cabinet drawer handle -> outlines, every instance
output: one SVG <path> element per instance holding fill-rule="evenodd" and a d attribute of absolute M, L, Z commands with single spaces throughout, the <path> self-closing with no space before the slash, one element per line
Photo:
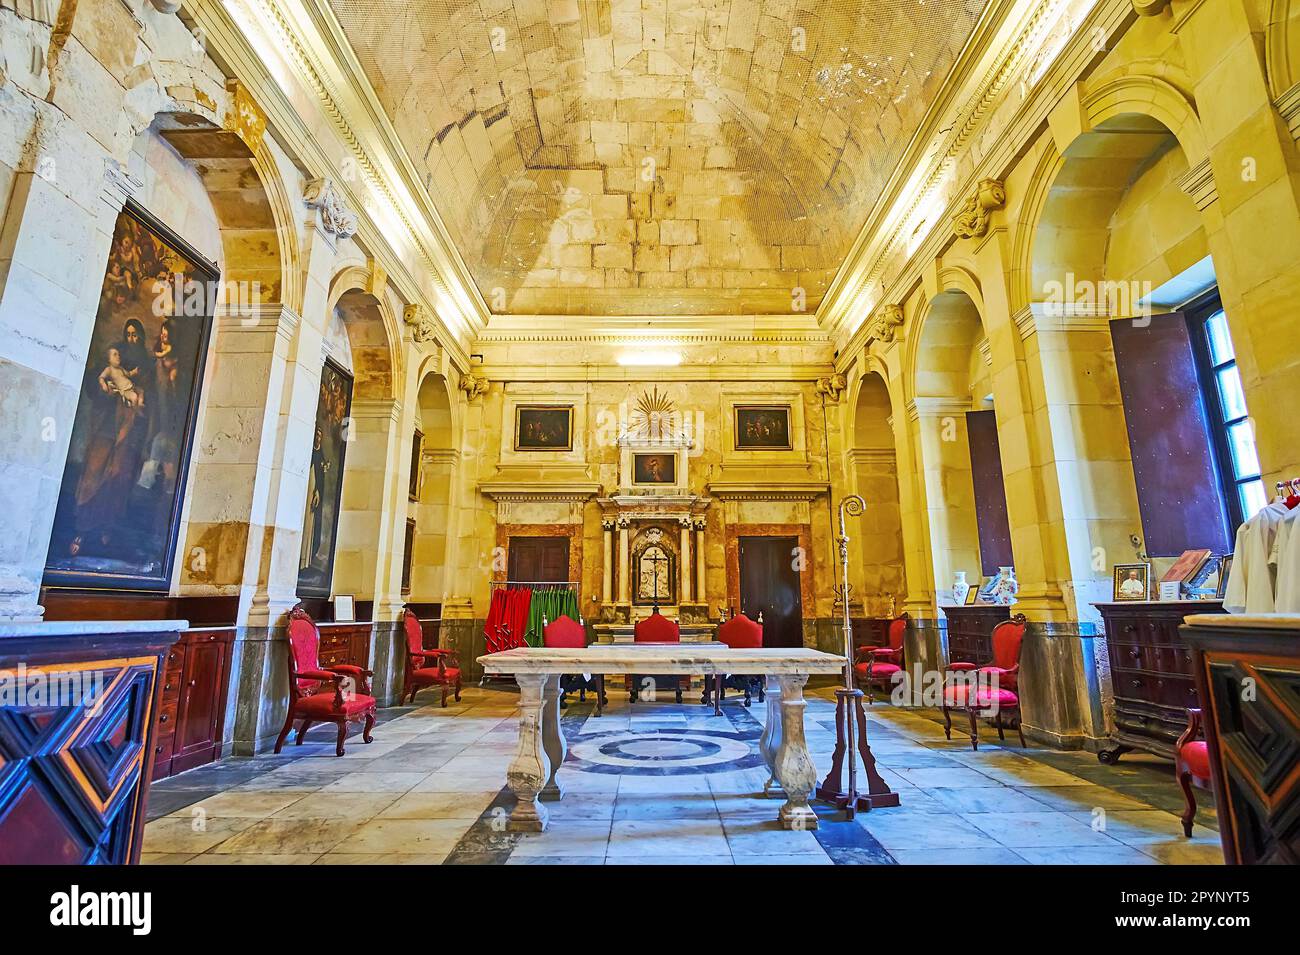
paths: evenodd
<path fill-rule="evenodd" d="M 1130 657 L 1135 660 L 1140 659 L 1141 653 L 1139 649 L 1134 648 L 1129 651 Z"/>
<path fill-rule="evenodd" d="M 169 719 L 169 714 L 162 714 L 160 717 L 160 723 L 166 723 Z"/>
<path fill-rule="evenodd" d="M 1137 627 L 1132 624 L 1128 624 L 1123 627 L 1123 633 L 1136 633 Z"/>
<path fill-rule="evenodd" d="M 189 683 L 189 687 L 192 688 L 196 686 L 196 679 L 192 679 Z"/>
<path fill-rule="evenodd" d="M 173 687 L 173 683 L 167 682 L 164 687 L 164 691 L 170 691 Z"/>
<path fill-rule="evenodd" d="M 1131 679 L 1131 686 L 1135 688 L 1141 688 L 1143 685 L 1143 681 L 1139 679 Z"/>

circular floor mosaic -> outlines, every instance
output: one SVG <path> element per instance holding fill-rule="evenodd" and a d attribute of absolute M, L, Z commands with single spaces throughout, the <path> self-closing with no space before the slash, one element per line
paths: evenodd
<path fill-rule="evenodd" d="M 569 749 L 569 762 L 577 764 L 572 767 L 587 772 L 619 774 L 667 775 L 746 769 L 763 764 L 755 745 L 725 733 L 700 730 L 659 730 L 651 733 L 621 732 L 586 736 L 580 741 L 572 743 Z"/>

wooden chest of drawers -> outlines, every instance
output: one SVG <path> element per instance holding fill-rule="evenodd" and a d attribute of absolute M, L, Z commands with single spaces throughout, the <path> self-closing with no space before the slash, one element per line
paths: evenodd
<path fill-rule="evenodd" d="M 1121 602 L 1096 604 L 1105 624 L 1114 699 L 1113 746 L 1097 754 L 1103 763 L 1112 763 L 1125 753 L 1136 749 L 1173 759 L 1175 742 L 1187 725 L 1186 709 L 1199 706 L 1192 668 L 1192 653 L 1178 632 L 1185 615 L 1222 612 L 1221 601 L 1169 601 L 1165 602 Z"/>
<path fill-rule="evenodd" d="M 155 723 L 152 779 L 160 779 L 213 761 L 220 756 L 235 630 L 230 628 L 186 630 L 164 657 L 160 701 Z"/>
<path fill-rule="evenodd" d="M 992 632 L 999 623 L 1010 619 L 1010 608 L 1005 605 L 971 605 L 958 607 L 943 607 L 947 621 L 948 663 L 963 662 L 986 664 L 992 660 Z"/>
<path fill-rule="evenodd" d="M 318 662 L 323 667 L 346 665 L 368 667 L 370 658 L 370 645 L 372 626 L 368 621 L 358 623 L 325 623 L 316 625 L 321 638 L 318 653 Z"/>

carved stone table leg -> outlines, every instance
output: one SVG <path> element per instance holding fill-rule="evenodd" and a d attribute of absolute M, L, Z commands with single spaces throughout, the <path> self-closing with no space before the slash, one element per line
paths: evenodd
<path fill-rule="evenodd" d="M 807 748 L 804 727 L 804 712 L 807 705 L 802 691 L 809 677 L 805 674 L 782 674 L 777 678 L 780 689 L 780 729 L 781 737 L 775 758 L 775 775 L 787 794 L 787 800 L 779 812 L 779 819 L 785 829 L 818 829 L 818 819 L 808 800 L 817 782 L 815 767 Z"/>
<path fill-rule="evenodd" d="M 550 766 L 543 740 L 543 689 L 548 681 L 548 674 L 518 673 L 516 679 L 520 689 L 520 720 L 517 752 L 507 771 L 507 784 L 519 801 L 511 814 L 507 829 L 513 831 L 543 831 L 547 824 L 547 811 L 538 800 L 538 795 L 550 778 Z"/>
<path fill-rule="evenodd" d="M 557 778 L 557 774 L 565 759 L 567 748 L 560 721 L 560 675 L 547 676 L 543 691 L 542 728 L 542 739 L 550 769 L 547 781 L 540 794 L 539 798 L 544 801 L 557 801 L 563 797 L 563 789 Z"/>
<path fill-rule="evenodd" d="M 780 704 L 781 696 L 779 684 L 776 677 L 770 676 L 768 680 L 768 689 L 766 695 L 766 717 L 764 729 L 760 739 L 760 750 L 769 772 L 769 778 L 764 787 L 764 795 L 770 798 L 785 798 L 785 793 L 776 777 L 776 755 L 781 742 L 781 717 Z"/>

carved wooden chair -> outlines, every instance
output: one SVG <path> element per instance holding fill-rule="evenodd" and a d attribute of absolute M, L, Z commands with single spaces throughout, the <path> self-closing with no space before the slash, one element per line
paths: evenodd
<path fill-rule="evenodd" d="M 547 624 L 543 631 L 543 645 L 549 648 L 585 648 L 587 644 L 585 629 L 581 624 L 566 615 L 561 615 L 554 621 Z M 580 674 L 562 675 L 560 683 L 561 690 L 560 705 L 563 709 L 566 705 L 565 695 L 572 692 L 579 693 L 580 701 L 585 702 L 585 694 L 589 689 L 594 693 L 596 701 L 595 716 L 601 716 L 606 702 L 603 674 L 594 674 L 589 678 Z"/>
<path fill-rule="evenodd" d="M 1208 790 L 1211 785 L 1211 772 L 1207 741 L 1202 738 L 1202 714 L 1200 709 L 1187 709 L 1188 725 L 1177 741 L 1175 747 L 1175 776 L 1182 790 L 1185 801 L 1185 809 L 1181 819 L 1185 836 L 1190 839 L 1197 808 L 1192 786 Z"/>
<path fill-rule="evenodd" d="M 461 672 L 455 651 L 447 649 L 426 650 L 423 646 L 423 634 L 419 619 L 407 608 L 404 612 L 404 624 L 407 646 L 407 656 L 403 697 L 413 702 L 418 691 L 429 686 L 442 686 L 441 706 L 446 707 L 449 693 L 454 692 L 455 701 L 460 702 L 462 686 Z"/>
<path fill-rule="evenodd" d="M 942 702 L 946 738 L 951 739 L 951 709 L 965 710 L 969 719 L 972 748 L 978 750 L 977 714 L 982 711 L 993 713 L 1000 740 L 1005 740 L 1003 714 L 1015 710 L 1017 731 L 1022 747 L 1026 746 L 1020 722 L 1020 704 L 1017 685 L 1020 653 L 1027 622 L 1023 614 L 1017 614 L 1010 619 L 997 624 L 992 634 L 993 660 L 984 665 L 964 662 L 949 663 L 946 673 L 957 675 L 957 679 L 945 685 Z M 996 688 L 990 684 L 996 676 Z"/>
<path fill-rule="evenodd" d="M 634 643 L 680 643 L 680 629 L 677 623 L 665 617 L 656 608 L 650 616 L 636 623 L 634 630 Z M 660 678 L 651 677 L 657 684 L 661 678 L 666 682 L 675 682 L 675 702 L 680 704 L 682 700 L 683 686 L 690 677 L 677 676 Z M 628 687 L 629 703 L 637 702 L 640 694 L 637 674 L 630 674 Z"/>
<path fill-rule="evenodd" d="M 765 702 L 765 675 L 716 674 L 711 678 L 705 677 L 703 697 L 701 703 L 709 706 L 712 689 L 715 716 L 721 714 L 720 706 L 725 699 L 725 689 L 729 687 L 743 692 L 743 706 L 751 707 L 751 694 L 756 693 L 760 702 Z M 763 644 L 763 626 L 741 613 L 724 622 L 718 629 L 718 639 L 732 649 L 742 649 L 761 648 Z"/>
<path fill-rule="evenodd" d="M 905 664 L 903 646 L 909 619 L 908 613 L 904 613 L 889 623 L 887 631 L 887 644 L 881 647 L 861 646 L 856 651 L 855 674 L 858 684 L 866 689 L 868 704 L 874 703 L 872 688 L 879 687 L 888 692 L 893 683 L 895 675 L 901 672 Z"/>
<path fill-rule="evenodd" d="M 306 731 L 317 721 L 338 725 L 336 755 L 343 756 L 348 723 L 364 721 L 363 738 L 366 743 L 372 742 L 371 732 L 375 723 L 376 701 L 371 692 L 369 680 L 374 671 L 353 665 L 320 666 L 318 657 L 320 637 L 314 621 L 300 603 L 289 614 L 287 659 L 290 693 L 286 721 L 273 750 L 279 754 L 296 721 L 301 720 L 295 744 L 301 746 Z"/>

